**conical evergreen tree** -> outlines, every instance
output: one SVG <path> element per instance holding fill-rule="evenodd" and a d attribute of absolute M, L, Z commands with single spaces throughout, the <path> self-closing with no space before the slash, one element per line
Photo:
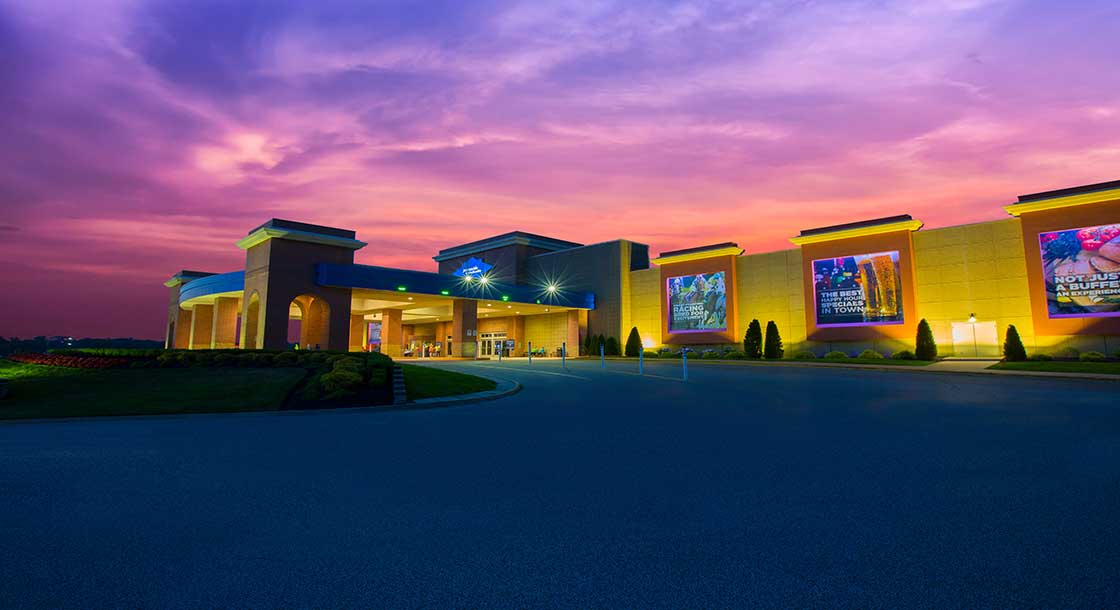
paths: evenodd
<path fill-rule="evenodd" d="M 776 323 L 772 320 L 768 322 L 766 329 L 764 348 L 764 355 L 766 359 L 781 359 L 784 354 L 784 349 L 780 335 Z"/>
<path fill-rule="evenodd" d="M 643 347 L 639 332 L 637 328 L 633 327 L 628 336 L 625 346 L 625 356 L 630 357 L 637 357 L 641 354 Z"/>
<path fill-rule="evenodd" d="M 618 342 L 616 338 L 612 336 L 606 338 L 605 345 L 605 355 L 612 356 L 616 356 L 620 355 L 620 351 Z"/>
<path fill-rule="evenodd" d="M 1019 333 L 1014 325 L 1009 325 L 1006 334 L 1003 350 L 1004 359 L 1009 362 L 1021 362 L 1027 360 L 1027 355 Z"/>
<path fill-rule="evenodd" d="M 926 319 L 922 318 L 917 329 L 915 355 L 918 360 L 937 360 L 937 346 L 930 327 Z"/>
<path fill-rule="evenodd" d="M 747 358 L 758 359 L 762 358 L 762 350 L 763 338 L 761 325 L 757 319 L 753 319 L 750 323 L 744 337 L 744 351 Z"/>

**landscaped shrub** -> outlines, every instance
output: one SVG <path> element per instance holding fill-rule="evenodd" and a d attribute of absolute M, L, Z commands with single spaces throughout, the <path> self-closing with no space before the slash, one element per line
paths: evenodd
<path fill-rule="evenodd" d="M 799 349 L 792 353 L 791 358 L 797 360 L 816 359 L 816 355 L 813 351 L 806 349 Z"/>
<path fill-rule="evenodd" d="M 933 336 L 932 331 L 925 318 L 921 319 L 917 328 L 915 354 L 917 359 L 922 360 L 928 360 L 932 361 L 937 359 L 937 346 Z"/>
<path fill-rule="evenodd" d="M 748 358 L 755 359 L 760 359 L 762 356 L 762 351 L 763 339 L 761 325 L 757 319 L 753 319 L 750 323 L 744 337 L 743 350 Z"/>
<path fill-rule="evenodd" d="M 721 356 L 726 359 L 735 360 L 741 360 L 746 359 L 746 355 L 743 351 L 733 350 L 722 353 L 724 354 Z"/>
<path fill-rule="evenodd" d="M 226 367 L 235 365 L 237 362 L 236 355 L 225 353 L 215 354 L 213 361 L 213 366 Z"/>
<path fill-rule="evenodd" d="M 1036 353 L 1029 356 L 1029 360 L 1034 361 L 1051 361 L 1054 359 L 1051 355 L 1043 353 Z"/>
<path fill-rule="evenodd" d="M 1003 351 L 1004 359 L 1009 362 L 1019 362 L 1027 360 L 1027 355 L 1019 334 L 1014 325 L 1009 325 L 1006 332 L 1005 341 L 1003 345 Z"/>
<path fill-rule="evenodd" d="M 1078 360 L 1085 362 L 1096 362 L 1105 361 L 1107 358 L 1103 353 L 1095 351 L 1086 351 L 1088 352 L 1081 353 Z"/>
<path fill-rule="evenodd" d="M 884 357 L 882 354 L 875 350 L 870 349 L 866 349 L 859 354 L 858 358 L 865 359 L 883 359 Z"/>
<path fill-rule="evenodd" d="M 781 359 L 784 355 L 784 347 L 776 324 L 773 320 L 767 322 L 764 345 L 764 355 L 766 359 L 772 359 L 776 360 Z"/>
<path fill-rule="evenodd" d="M 167 352 L 156 358 L 157 365 L 164 368 L 170 368 L 180 366 L 179 354 L 172 352 Z"/>
<path fill-rule="evenodd" d="M 711 349 L 705 349 L 701 354 L 701 359 L 717 359 L 721 358 L 721 353 Z"/>
<path fill-rule="evenodd" d="M 277 354 L 273 360 L 274 366 L 281 367 L 294 367 L 299 365 L 299 354 L 292 352 L 282 352 L 284 353 Z"/>
<path fill-rule="evenodd" d="M 1059 359 L 1074 360 L 1078 359 L 1080 355 L 1080 351 L 1072 347 L 1066 347 L 1056 351 L 1052 354 L 1055 359 Z"/>
<path fill-rule="evenodd" d="M 643 351 L 643 358 L 660 358 L 660 353 L 656 351 L 648 350 Z"/>
<path fill-rule="evenodd" d="M 343 368 L 330 371 L 321 375 L 319 380 L 326 394 L 325 398 L 330 399 L 354 394 L 357 389 L 362 383 L 362 376 L 357 372 Z"/>
<path fill-rule="evenodd" d="M 633 327 L 630 332 L 625 345 L 625 356 L 630 357 L 637 357 L 641 354 L 643 347 L 639 332 L 637 328 Z"/>
<path fill-rule="evenodd" d="M 606 339 L 605 348 L 605 355 L 612 356 L 617 356 L 621 355 L 619 343 L 615 337 L 611 336 Z"/>
<path fill-rule="evenodd" d="M 907 350 L 899 350 L 901 351 L 894 352 L 891 356 L 892 359 L 905 360 L 915 360 L 916 357 L 913 351 Z"/>
<path fill-rule="evenodd" d="M 843 359 L 847 359 L 848 355 L 842 351 L 831 351 L 826 353 L 824 357 L 826 359 L 834 360 Z"/>

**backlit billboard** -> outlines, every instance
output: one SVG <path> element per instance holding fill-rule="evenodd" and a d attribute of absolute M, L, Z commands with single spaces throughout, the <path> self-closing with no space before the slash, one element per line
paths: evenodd
<path fill-rule="evenodd" d="M 1039 241 L 1049 318 L 1114 316 L 1120 315 L 1120 224 L 1110 224 L 1039 233 Z"/>
<path fill-rule="evenodd" d="M 667 279 L 668 306 L 668 333 L 727 331 L 727 297 L 724 271 L 711 273 L 705 273 L 671 277 Z"/>
<path fill-rule="evenodd" d="M 898 250 L 814 260 L 813 263 L 816 327 L 856 326 L 902 324 L 904 320 L 902 297 L 902 287 Z"/>

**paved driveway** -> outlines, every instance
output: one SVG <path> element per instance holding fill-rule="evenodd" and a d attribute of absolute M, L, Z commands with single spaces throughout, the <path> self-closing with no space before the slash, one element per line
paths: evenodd
<path fill-rule="evenodd" d="M 1120 599 L 1120 415 L 1116 383 L 781 367 L 735 367 L 693 364 L 689 383 L 677 381 L 678 364 L 650 362 L 645 379 L 634 376 L 631 363 L 572 363 L 540 362 L 442 365 L 518 379 L 525 390 L 495 402 L 412 412 L 341 411 L 310 413 L 212 415 L 0 424 L 0 605 L 7 607 L 491 607 L 636 608 L 663 607 L 1108 607 Z"/>

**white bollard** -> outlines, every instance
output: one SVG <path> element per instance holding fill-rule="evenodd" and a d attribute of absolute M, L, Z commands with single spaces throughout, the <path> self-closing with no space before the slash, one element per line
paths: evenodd
<path fill-rule="evenodd" d="M 531 364 L 532 360 L 533 351 L 532 350 L 532 344 L 530 340 L 528 343 L 527 341 L 528 351 L 527 350 L 528 358 L 528 363 Z"/>
<path fill-rule="evenodd" d="M 562 362 L 562 369 L 566 369 L 566 342 L 562 342 L 561 352 Z"/>

